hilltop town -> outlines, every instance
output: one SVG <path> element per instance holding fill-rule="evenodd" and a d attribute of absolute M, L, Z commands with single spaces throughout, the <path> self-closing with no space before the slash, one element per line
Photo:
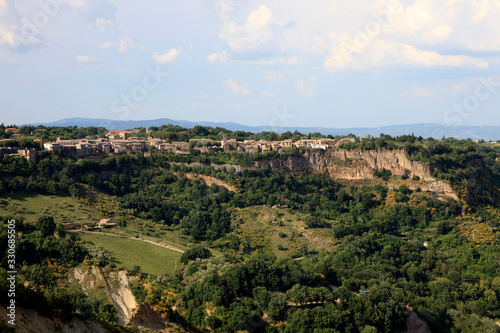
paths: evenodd
<path fill-rule="evenodd" d="M 258 140 L 249 140 L 239 141 L 227 138 L 227 134 L 223 133 L 220 141 L 205 138 L 193 139 L 186 141 L 172 141 L 155 138 L 151 136 L 144 138 L 132 136 L 139 132 L 136 130 L 122 131 L 114 130 L 105 134 L 106 138 L 67 140 L 59 138 L 50 142 L 44 142 L 39 139 L 32 140 L 40 146 L 36 148 L 0 147 L 0 158 L 6 155 L 13 156 L 20 156 L 32 161 L 36 161 L 37 153 L 42 151 L 55 153 L 59 151 L 81 158 L 111 153 L 147 153 L 153 151 L 168 151 L 178 154 L 188 154 L 191 149 L 204 153 L 227 152 L 234 151 L 251 154 L 271 151 L 282 153 L 289 148 L 301 147 L 315 149 L 325 149 L 336 147 L 344 143 L 355 142 L 355 138 L 333 138 L 302 139 L 295 141 L 288 139 L 280 141 Z M 10 140 L 24 138 L 19 134 L 13 134 Z M 8 128 L 8 130 L 15 132 L 17 128 Z M 147 134 L 151 135 L 151 130 L 146 130 Z M 8 138 L 2 141 L 9 141 Z"/>

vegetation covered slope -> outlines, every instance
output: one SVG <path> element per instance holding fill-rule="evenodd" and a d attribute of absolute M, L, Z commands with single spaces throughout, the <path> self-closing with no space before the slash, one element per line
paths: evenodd
<path fill-rule="evenodd" d="M 423 190 L 424 181 L 410 174 L 395 175 L 387 170 L 376 170 L 370 180 L 334 180 L 326 173 L 268 167 L 244 169 L 214 168 L 220 162 L 249 165 L 254 162 L 302 155 L 301 151 L 293 150 L 284 155 L 268 154 L 222 154 L 182 156 L 158 152 L 146 157 L 139 155 L 118 155 L 96 160 L 41 154 L 37 165 L 19 158 L 6 158 L 0 161 L 1 176 L 0 186 L 3 200 L 20 192 L 70 195 L 83 205 L 114 219 L 121 225 L 117 230 L 139 232 L 138 220 L 144 233 L 147 225 L 156 225 L 165 238 L 174 237 L 192 247 L 180 258 L 177 270 L 160 276 L 140 272 L 139 266 L 132 269 L 138 278 L 130 287 L 140 305 L 154 310 L 191 331 L 232 332 L 236 330 L 259 332 L 337 331 L 342 332 L 396 332 L 405 330 L 409 311 L 416 311 L 436 332 L 498 332 L 500 328 L 494 323 L 500 319 L 500 264 L 498 260 L 500 205 L 496 197 L 499 153 L 497 148 L 456 140 L 428 140 L 412 137 L 392 138 L 384 137 L 356 141 L 342 149 L 405 149 L 412 160 L 429 166 L 432 177 L 451 182 L 460 196 L 460 201 L 441 198 L 435 192 Z M 53 260 L 80 266 L 85 258 L 103 267 L 113 267 L 112 258 L 105 252 L 79 240 L 77 236 L 44 233 L 42 225 L 24 225 L 18 251 L 24 268 L 20 274 L 26 295 L 38 301 L 31 304 L 49 304 L 44 315 L 54 315 L 63 303 L 67 316 L 82 313 L 113 326 L 118 322 L 111 307 L 103 319 L 93 312 L 109 303 L 97 303 L 88 296 L 53 305 L 57 273 L 51 270 Z M 22 221 L 21 216 L 4 202 L 6 214 Z M 203 175 L 224 183 L 206 185 Z M 320 248 L 314 235 L 320 233 L 325 241 Z M 40 217 L 51 217 L 51 211 L 39 211 Z M 203 162 L 204 166 L 182 165 L 191 162 Z"/>

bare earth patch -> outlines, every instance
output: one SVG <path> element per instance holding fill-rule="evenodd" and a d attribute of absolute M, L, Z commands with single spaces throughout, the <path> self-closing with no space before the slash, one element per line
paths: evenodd
<path fill-rule="evenodd" d="M 232 186 L 216 178 L 209 176 L 198 174 L 189 173 L 185 173 L 184 176 L 189 179 L 203 179 L 207 186 L 212 186 L 210 185 L 214 184 L 218 186 L 224 187 L 228 190 L 234 192 L 236 191 L 235 187 Z"/>

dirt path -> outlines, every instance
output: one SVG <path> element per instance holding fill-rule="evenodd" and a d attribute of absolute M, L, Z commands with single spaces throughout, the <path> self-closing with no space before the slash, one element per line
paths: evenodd
<path fill-rule="evenodd" d="M 153 241 L 140 238 L 131 237 L 127 236 L 108 233 L 95 232 L 87 231 L 75 230 L 77 231 L 70 231 L 68 232 L 82 233 L 91 234 L 106 235 L 118 237 L 125 238 L 133 240 L 146 242 L 151 244 L 165 248 L 176 251 L 182 253 L 186 252 L 185 251 L 179 248 L 172 245 L 153 242 Z"/>

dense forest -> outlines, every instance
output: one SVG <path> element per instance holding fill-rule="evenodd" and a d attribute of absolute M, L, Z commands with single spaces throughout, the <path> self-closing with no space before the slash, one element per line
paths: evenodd
<path fill-rule="evenodd" d="M 113 204 L 98 204 L 101 214 L 116 219 L 123 228 L 132 217 L 178 230 L 195 244 L 183 254 L 177 274 L 159 277 L 134 272 L 142 282 L 131 284 L 136 300 L 155 304 L 188 330 L 226 332 L 241 330 L 258 332 L 404 332 L 409 311 L 415 311 L 426 321 L 433 332 L 500 332 L 500 303 L 499 221 L 500 217 L 500 148 L 475 143 L 470 140 L 426 139 L 411 135 L 396 137 L 382 135 L 342 145 L 342 149 L 404 149 L 412 160 L 429 166 L 433 177 L 450 183 L 459 195 L 458 201 L 404 185 L 390 186 L 396 180 L 420 181 L 411 175 L 396 176 L 385 170 L 374 170 L 374 182 L 343 182 L 306 169 L 296 172 L 267 167 L 237 171 L 234 167 L 214 168 L 220 164 L 247 166 L 255 161 L 302 155 L 306 150 L 292 149 L 281 155 L 272 152 L 264 154 L 225 153 L 178 155 L 162 152 L 115 155 L 99 159 L 77 159 L 41 152 L 36 164 L 19 157 L 6 157 L 0 161 L 0 195 L 3 199 L 13 193 L 68 194 L 90 205 L 113 198 Z M 19 273 L 20 305 L 38 310 L 41 314 L 69 320 L 73 315 L 93 318 L 111 327 L 117 327 L 116 311 L 106 300 L 87 296 L 80 290 L 58 288 L 57 265 L 72 267 L 91 262 L 102 267 L 114 267 L 108 255 L 62 229 L 48 215 L 40 217 L 37 224 L 19 223 L 17 231 L 23 234 L 16 246 L 22 268 Z M 291 257 L 278 258 L 273 252 L 244 242 L 234 234 L 245 222 L 235 214 L 245 208 L 281 206 L 288 214 L 304 216 L 305 229 L 322 229 L 339 242 L 328 251 L 317 252 L 304 247 L 300 249 L 301 260 Z M 298 133 L 247 133 L 200 127 L 189 129 L 169 125 L 151 129 L 152 135 L 173 141 L 201 137 L 218 140 L 222 131 L 237 140 L 265 138 L 272 140 L 312 137 Z M 105 128 L 49 128 L 25 126 L 18 129 L 39 138 L 78 138 L 104 135 Z M 192 173 L 221 181 L 228 186 L 208 185 L 198 178 L 186 177 Z M 1 234 L 2 267 L 6 267 L 7 234 Z M 2 268 L 0 292 L 6 293 L 6 270 Z M 16 213 L 1 218 L 6 224 Z M 147 289 L 148 282 L 156 287 Z"/>

